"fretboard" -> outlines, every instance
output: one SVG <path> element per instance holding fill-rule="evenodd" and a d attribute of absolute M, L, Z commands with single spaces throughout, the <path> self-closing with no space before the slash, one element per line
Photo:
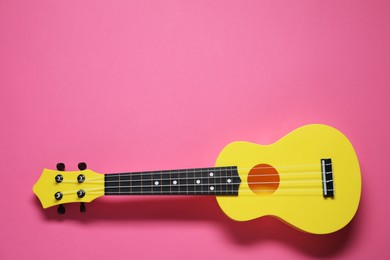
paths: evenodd
<path fill-rule="evenodd" d="M 170 170 L 127 173 L 119 173 L 105 174 L 105 195 L 228 195 L 233 196 L 238 195 L 238 190 L 241 180 L 238 174 L 236 165 L 226 167 L 200 168 L 190 169 Z"/>

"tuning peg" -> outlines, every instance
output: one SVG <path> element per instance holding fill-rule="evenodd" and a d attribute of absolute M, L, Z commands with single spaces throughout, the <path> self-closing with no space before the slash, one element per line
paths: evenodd
<path fill-rule="evenodd" d="M 63 163 L 57 163 L 56 167 L 58 171 L 64 171 L 65 169 L 65 164 Z"/>
<path fill-rule="evenodd" d="M 80 212 L 85 213 L 86 211 L 86 207 L 84 202 L 81 202 L 80 207 Z"/>
<path fill-rule="evenodd" d="M 79 170 L 83 171 L 84 170 L 88 167 L 87 166 L 85 162 L 80 162 L 78 165 Z"/>
<path fill-rule="evenodd" d="M 61 215 L 65 213 L 65 206 L 64 208 L 63 204 L 60 204 L 58 208 L 57 209 L 57 213 Z"/>

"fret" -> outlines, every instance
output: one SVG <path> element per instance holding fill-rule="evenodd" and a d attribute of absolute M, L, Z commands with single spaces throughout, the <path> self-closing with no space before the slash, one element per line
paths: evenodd
<path fill-rule="evenodd" d="M 141 174 L 141 178 L 142 182 L 141 186 L 142 194 L 152 194 L 152 177 L 151 172 L 143 172 L 145 173 Z"/>
<path fill-rule="evenodd" d="M 201 177 L 201 186 L 202 194 L 207 194 L 209 193 L 208 184 L 208 180 L 207 169 L 200 169 Z"/>
<path fill-rule="evenodd" d="M 119 179 L 118 174 L 107 174 L 103 177 L 105 177 L 105 194 L 107 195 L 114 194 L 118 193 L 118 188 L 117 184 Z"/>
<path fill-rule="evenodd" d="M 162 180 L 162 173 L 160 172 L 156 172 L 158 173 L 153 173 L 151 174 L 152 178 L 151 184 L 152 186 L 152 194 L 161 194 L 162 192 L 162 183 L 161 178 Z"/>
<path fill-rule="evenodd" d="M 233 190 L 233 183 L 230 171 L 231 170 L 227 167 L 222 170 L 221 179 L 221 195 L 231 195 L 231 191 Z"/>
<path fill-rule="evenodd" d="M 226 186 L 227 188 L 226 181 L 226 176 L 225 171 L 224 169 L 220 169 L 218 170 L 219 174 L 218 181 L 219 182 L 218 191 L 219 191 L 218 195 L 224 195 L 226 192 Z"/>
<path fill-rule="evenodd" d="M 130 186 L 131 188 L 130 181 L 130 174 L 119 174 L 118 183 L 119 181 L 119 193 L 122 194 L 130 194 Z"/>
<path fill-rule="evenodd" d="M 215 193 L 218 195 L 222 195 L 224 190 L 225 185 L 226 186 L 225 182 L 223 182 L 223 170 L 221 168 L 217 168 L 216 171 L 216 175 L 215 180 L 217 184 L 216 187 L 217 192 Z"/>
<path fill-rule="evenodd" d="M 162 182 L 163 178 L 163 174 L 161 170 L 160 175 L 160 194 L 163 194 L 163 180 Z"/>
<path fill-rule="evenodd" d="M 161 186 L 162 194 L 169 195 L 171 194 L 171 176 L 169 172 L 170 171 L 162 171 L 161 174 Z"/>
<path fill-rule="evenodd" d="M 209 187 L 209 194 L 216 194 L 217 189 L 216 185 L 215 178 L 216 173 L 215 168 L 209 168 L 208 171 L 208 175 L 209 185 L 208 189 Z"/>
<path fill-rule="evenodd" d="M 132 185 L 132 194 L 138 195 L 142 194 L 141 186 L 142 184 L 141 175 L 143 174 L 137 173 L 133 173 L 129 174 L 132 176 L 131 187 Z"/>
<path fill-rule="evenodd" d="M 120 188 L 121 179 L 120 181 L 121 175 L 122 174 L 118 174 L 118 192 L 120 196 L 121 192 L 120 194 L 120 189 L 121 187 Z"/>
<path fill-rule="evenodd" d="M 185 171 L 186 186 L 186 194 L 188 195 L 189 194 L 188 191 L 188 180 L 189 180 L 188 176 L 187 169 L 183 171 Z"/>
<path fill-rule="evenodd" d="M 229 181 L 231 183 L 233 183 L 232 175 L 231 173 L 231 169 L 226 169 L 226 175 L 227 177 L 226 182 L 228 183 L 227 186 L 226 194 L 230 194 L 228 195 L 232 194 L 232 185 L 229 185 Z"/>
<path fill-rule="evenodd" d="M 219 167 L 173 170 L 130 173 L 125 173 L 105 174 L 105 195 L 111 195 L 173 195 L 237 195 L 239 186 L 241 181 L 237 172 L 237 167 Z"/>
<path fill-rule="evenodd" d="M 203 194 L 202 191 L 202 187 L 203 181 L 202 177 L 201 172 L 200 170 L 194 169 L 195 183 L 195 194 Z"/>
<path fill-rule="evenodd" d="M 231 168 L 230 173 L 232 177 L 231 194 L 232 195 L 238 195 L 238 189 L 239 185 L 241 182 L 241 180 L 238 174 L 237 168 L 238 167 L 234 166 L 229 167 Z M 234 188 L 235 187 L 237 188 Z"/>
<path fill-rule="evenodd" d="M 132 181 L 132 174 L 128 174 L 130 178 L 130 185 L 129 183 L 130 187 L 130 194 L 133 194 Z"/>
<path fill-rule="evenodd" d="M 229 171 L 231 178 L 233 184 L 238 182 L 238 181 L 235 177 L 233 173 L 234 172 L 234 168 L 232 167 L 230 167 Z M 235 186 L 231 185 L 230 189 L 230 193 L 228 194 L 234 195 L 236 191 L 235 190 L 233 187 Z"/>
<path fill-rule="evenodd" d="M 185 170 L 179 170 L 178 173 L 178 177 L 179 193 L 182 194 L 188 194 L 187 189 L 187 178 Z"/>
<path fill-rule="evenodd" d="M 214 171 L 215 175 L 214 176 L 215 192 L 214 193 L 215 195 L 219 195 L 221 191 L 221 187 L 220 174 L 220 170 L 219 168 L 215 168 Z"/>
<path fill-rule="evenodd" d="M 171 194 L 180 194 L 179 189 L 179 185 L 178 187 L 179 182 L 178 180 L 179 174 L 177 170 L 172 170 L 174 171 L 170 171 L 171 181 L 170 185 L 171 187 Z"/>
<path fill-rule="evenodd" d="M 144 173 L 140 173 L 138 174 L 140 177 L 140 193 L 142 196 L 143 192 L 143 181 L 142 177 Z"/>
<path fill-rule="evenodd" d="M 220 187 L 219 185 L 220 194 L 225 194 L 227 190 L 228 185 L 227 184 L 226 170 L 225 169 L 221 169 L 220 168 L 219 173 Z"/>
<path fill-rule="evenodd" d="M 196 184 L 195 179 L 196 179 L 194 170 L 192 169 L 188 169 L 187 172 L 187 182 L 188 194 L 191 195 L 196 195 Z"/>

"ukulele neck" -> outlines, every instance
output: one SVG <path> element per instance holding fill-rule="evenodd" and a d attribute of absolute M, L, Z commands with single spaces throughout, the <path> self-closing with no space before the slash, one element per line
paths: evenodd
<path fill-rule="evenodd" d="M 228 166 L 226 167 L 198 168 L 188 169 L 172 170 L 124 173 L 105 174 L 104 181 L 104 194 L 107 195 L 214 195 L 237 196 L 239 187 L 241 180 L 238 174 L 236 166 Z"/>

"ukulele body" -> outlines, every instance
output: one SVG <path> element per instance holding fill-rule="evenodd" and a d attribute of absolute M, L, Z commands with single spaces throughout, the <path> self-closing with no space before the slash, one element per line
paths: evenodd
<path fill-rule="evenodd" d="M 276 217 L 303 231 L 320 234 L 330 233 L 339 230 L 350 222 L 357 210 L 361 192 L 361 179 L 359 163 L 355 152 L 349 140 L 339 131 L 329 126 L 315 124 L 301 127 L 290 133 L 272 145 L 260 145 L 247 142 L 233 142 L 226 146 L 219 155 L 216 162 L 216 166 L 236 165 L 242 182 L 237 197 L 217 196 L 218 203 L 226 215 L 237 221 L 245 221 L 268 215 Z M 333 181 L 332 188 L 328 191 L 328 197 L 324 195 L 324 169 L 326 164 L 321 163 L 323 159 L 331 159 Z M 330 191 L 334 195 L 329 196 Z"/>

